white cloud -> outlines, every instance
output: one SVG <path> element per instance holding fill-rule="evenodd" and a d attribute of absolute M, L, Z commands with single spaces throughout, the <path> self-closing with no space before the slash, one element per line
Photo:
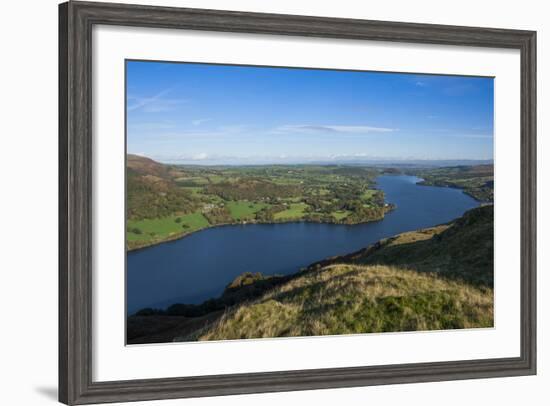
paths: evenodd
<path fill-rule="evenodd" d="M 203 152 L 201 153 L 196 154 L 191 157 L 192 160 L 204 160 L 208 158 L 208 154 L 207 154 Z"/>
<path fill-rule="evenodd" d="M 153 113 L 174 110 L 177 106 L 189 102 L 185 99 L 174 99 L 164 98 L 165 95 L 169 93 L 172 89 L 166 89 L 151 97 L 144 97 L 128 96 L 128 101 L 127 110 L 128 111 L 140 110 L 147 113 Z"/>
<path fill-rule="evenodd" d="M 307 134 L 312 133 L 328 133 L 351 134 L 383 133 L 398 131 L 394 128 L 379 127 L 362 125 L 357 126 L 341 125 L 323 125 L 303 124 L 301 125 L 285 125 L 277 127 L 273 132 L 280 133 L 303 133 Z"/>

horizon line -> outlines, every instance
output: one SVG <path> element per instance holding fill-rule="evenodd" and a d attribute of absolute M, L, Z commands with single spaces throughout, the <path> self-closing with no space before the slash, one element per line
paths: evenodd
<path fill-rule="evenodd" d="M 352 157 L 339 159 L 329 158 L 321 158 L 284 162 L 278 161 L 244 162 L 223 162 L 221 159 L 220 162 L 210 162 L 213 160 L 203 159 L 181 158 L 162 158 L 135 153 L 126 152 L 126 156 L 130 155 L 149 159 L 164 164 L 195 166 L 268 166 L 272 165 L 277 166 L 310 165 L 321 165 L 325 166 L 334 165 L 346 165 L 357 166 L 355 165 L 382 164 L 387 165 L 392 164 L 401 165 L 405 164 L 434 163 L 451 163 L 455 162 L 455 165 L 460 165 L 460 162 L 469 163 L 475 163 L 494 164 L 494 158 L 429 158 L 368 158 Z"/>

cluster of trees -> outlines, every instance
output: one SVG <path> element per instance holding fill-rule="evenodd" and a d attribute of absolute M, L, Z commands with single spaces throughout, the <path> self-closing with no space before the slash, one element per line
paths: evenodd
<path fill-rule="evenodd" d="M 309 212 L 304 216 L 304 220 L 306 221 L 315 222 L 324 222 L 333 223 L 335 222 L 335 218 L 329 213 L 315 212 Z"/>
<path fill-rule="evenodd" d="M 364 222 L 382 220 L 386 211 L 386 208 L 378 206 L 370 206 L 368 207 L 362 206 L 358 207 L 353 211 L 347 217 L 343 219 L 343 222 L 347 224 L 355 224 Z"/>
<path fill-rule="evenodd" d="M 215 207 L 208 211 L 203 213 L 203 214 L 211 225 L 222 224 L 232 223 L 233 219 L 228 209 L 224 207 Z"/>
<path fill-rule="evenodd" d="M 267 222 L 274 221 L 274 215 L 279 212 L 286 210 L 287 207 L 283 205 L 277 204 L 275 205 L 271 205 L 264 208 L 256 213 L 255 217 L 257 221 L 263 222 Z"/>
<path fill-rule="evenodd" d="M 308 210 L 311 214 L 322 215 L 324 214 L 329 215 L 334 212 L 339 211 L 349 211 L 357 214 L 357 218 L 362 218 L 369 219 L 373 218 L 378 219 L 384 208 L 385 201 L 384 192 L 379 190 L 374 193 L 366 201 L 362 196 L 362 189 L 346 188 L 338 187 L 328 195 L 322 196 L 309 196 L 303 200 L 309 206 Z M 365 207 L 367 203 L 369 207 Z"/>
<path fill-rule="evenodd" d="M 464 191 L 475 199 L 481 202 L 493 202 L 494 198 L 494 189 L 491 187 L 479 187 L 477 188 L 465 188 Z"/>
<path fill-rule="evenodd" d="M 377 206 L 384 206 L 385 202 L 385 195 L 383 191 L 379 190 L 377 190 L 375 194 L 371 197 L 371 203 Z"/>

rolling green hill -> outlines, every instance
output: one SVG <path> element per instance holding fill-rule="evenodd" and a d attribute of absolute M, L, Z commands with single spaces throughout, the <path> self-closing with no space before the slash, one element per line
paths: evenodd
<path fill-rule="evenodd" d="M 367 248 L 345 256 L 331 258 L 311 265 L 293 275 L 278 277 L 263 276 L 259 273 L 242 275 L 230 284 L 222 296 L 199 305 L 175 305 L 165 311 L 145 311 L 129 318 L 129 343 L 300 336 L 491 327 L 493 323 L 493 205 L 487 205 L 469 211 L 462 217 L 448 224 L 398 235 L 381 241 Z"/>

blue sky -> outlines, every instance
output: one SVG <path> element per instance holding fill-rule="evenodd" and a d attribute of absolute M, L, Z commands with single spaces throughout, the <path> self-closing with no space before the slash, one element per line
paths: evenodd
<path fill-rule="evenodd" d="M 193 164 L 238 164 L 332 162 L 386 160 L 416 160 L 493 159 L 493 79 L 472 77 L 276 68 L 196 64 L 127 61 L 127 148 L 129 153 L 144 155 L 160 161 Z"/>

